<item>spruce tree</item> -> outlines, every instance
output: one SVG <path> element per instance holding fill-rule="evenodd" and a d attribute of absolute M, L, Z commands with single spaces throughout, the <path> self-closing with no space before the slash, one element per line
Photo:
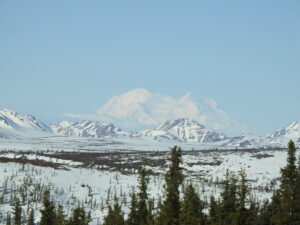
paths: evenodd
<path fill-rule="evenodd" d="M 126 225 L 139 225 L 138 207 L 137 197 L 135 191 L 134 193 L 134 189 L 131 194 L 131 202 L 130 211 L 128 215 L 128 219 L 127 220 Z"/>
<path fill-rule="evenodd" d="M 138 224 L 141 225 L 147 225 L 148 223 L 149 212 L 148 209 L 148 195 L 147 191 L 149 179 L 148 180 L 146 169 L 144 168 L 142 168 L 139 173 L 139 184 L 138 203 L 137 211 L 138 219 Z"/>
<path fill-rule="evenodd" d="M 271 214 L 272 216 L 271 207 L 268 199 L 267 199 L 265 200 L 264 200 L 261 207 L 260 206 L 259 217 L 258 224 L 261 225 L 271 225 Z"/>
<path fill-rule="evenodd" d="M 271 216 L 270 221 L 272 225 L 281 225 L 281 214 L 285 214 L 285 212 L 282 212 L 281 207 L 281 194 L 280 190 L 275 190 L 272 197 L 271 207 L 270 205 L 271 212 Z"/>
<path fill-rule="evenodd" d="M 56 216 L 56 218 L 55 225 L 64 225 L 66 221 L 64 220 L 66 220 L 65 217 L 66 217 L 63 210 L 63 206 L 61 205 L 59 205 L 57 209 Z"/>
<path fill-rule="evenodd" d="M 109 206 L 108 214 L 107 215 L 104 219 L 104 221 L 103 225 L 123 225 L 125 224 L 123 214 L 121 210 L 120 204 L 119 206 L 117 199 L 116 201 L 115 199 L 114 207 Z"/>
<path fill-rule="evenodd" d="M 291 218 L 291 225 L 296 225 L 300 224 L 300 157 L 298 160 L 297 176 L 296 179 L 295 187 L 296 185 L 294 198 L 293 205 L 293 210 Z"/>
<path fill-rule="evenodd" d="M 219 220 L 219 205 L 217 201 L 215 199 L 213 195 L 211 195 L 210 199 L 209 216 L 209 224 L 212 225 L 217 225 L 217 224 Z"/>
<path fill-rule="evenodd" d="M 30 213 L 28 219 L 27 225 L 34 225 L 34 212 L 32 208 L 30 211 Z"/>
<path fill-rule="evenodd" d="M 183 183 L 183 178 L 182 169 L 180 165 L 182 162 L 182 157 L 181 148 L 176 146 L 171 149 L 171 160 L 170 158 L 171 163 L 165 177 L 165 199 L 162 204 L 157 222 L 160 225 L 180 225 L 179 219 L 180 211 L 180 197 L 179 186 Z"/>
<path fill-rule="evenodd" d="M 202 203 L 199 197 L 192 184 L 189 184 L 186 189 L 184 194 L 184 198 L 182 202 L 182 205 L 180 215 L 180 225 L 203 225 L 204 223 L 204 215 L 202 212 L 203 208 L 204 208 Z"/>
<path fill-rule="evenodd" d="M 238 217 L 237 221 L 239 225 L 247 225 L 249 222 L 250 213 L 249 209 L 246 208 L 246 205 L 249 200 L 248 198 L 250 192 L 247 183 L 246 175 L 245 170 L 241 170 L 239 173 L 239 182 L 237 191 L 238 201 L 237 203 Z M 251 209 L 254 210 L 254 208 Z M 253 207 L 255 206 L 254 204 Z"/>
<path fill-rule="evenodd" d="M 149 199 L 148 202 L 148 216 L 147 221 L 148 225 L 154 225 L 155 223 L 155 219 L 153 214 L 154 208 L 154 199 Z"/>
<path fill-rule="evenodd" d="M 83 208 L 79 206 L 72 210 L 72 214 L 67 223 L 67 225 L 88 225 L 90 221 L 90 220 L 87 214 Z"/>
<path fill-rule="evenodd" d="M 7 214 L 6 221 L 6 225 L 11 225 L 11 216 L 8 212 Z"/>
<path fill-rule="evenodd" d="M 234 174 L 231 173 L 227 170 L 223 184 L 223 190 L 221 193 L 222 200 L 220 204 L 220 225 L 236 225 L 237 223 L 238 212 L 237 211 L 237 179 Z"/>
<path fill-rule="evenodd" d="M 21 225 L 21 220 L 22 210 L 19 199 L 17 198 L 16 198 L 14 203 L 13 210 L 13 214 L 14 218 L 13 216 L 14 225 Z"/>
<path fill-rule="evenodd" d="M 260 218 L 259 215 L 259 209 L 260 211 L 259 203 L 254 199 L 250 199 L 249 202 L 249 209 L 247 209 L 245 217 L 248 218 L 245 221 L 244 225 L 258 225 L 259 223 Z M 239 224 L 243 224 L 239 221 L 238 222 Z"/>
<path fill-rule="evenodd" d="M 55 210 L 55 206 L 53 202 L 51 201 L 50 200 L 50 193 L 48 190 L 44 192 L 43 199 L 43 208 L 44 209 L 40 210 L 41 214 L 41 218 L 40 225 L 55 225 L 56 215 Z"/>
<path fill-rule="evenodd" d="M 292 217 L 294 209 L 293 207 L 295 199 L 296 190 L 297 188 L 296 183 L 297 175 L 296 158 L 295 153 L 296 155 L 296 149 L 293 141 L 290 141 L 288 145 L 288 150 L 287 165 L 281 169 L 281 182 L 280 189 L 276 191 L 273 197 L 273 201 L 272 206 L 273 214 L 271 220 L 274 225 L 288 225 L 292 224 Z"/>

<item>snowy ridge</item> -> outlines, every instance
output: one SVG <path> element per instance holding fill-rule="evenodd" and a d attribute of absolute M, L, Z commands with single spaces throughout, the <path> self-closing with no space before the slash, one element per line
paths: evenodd
<path fill-rule="evenodd" d="M 154 139 L 161 138 L 165 138 L 169 139 L 184 142 L 197 143 L 218 142 L 227 139 L 227 138 L 224 134 L 215 132 L 207 129 L 201 124 L 197 121 L 186 118 L 180 118 L 182 119 L 171 120 L 167 120 L 166 122 L 154 129 L 150 129 L 139 132 L 134 135 L 138 137 L 141 136 L 146 136 L 151 137 Z"/>
<path fill-rule="evenodd" d="M 266 139 L 271 143 L 277 145 L 284 144 L 282 143 L 287 144 L 288 140 L 292 140 L 299 143 L 297 144 L 300 144 L 300 121 L 296 121 L 292 123 L 283 128 L 278 130 L 271 134 L 265 136 Z"/>
<path fill-rule="evenodd" d="M 7 109 L 1 108 L 0 109 L 0 128 L 7 129 L 32 129 L 42 131 L 50 131 L 49 127 L 43 123 L 35 119 L 35 117 L 31 115 L 23 115 Z"/>
<path fill-rule="evenodd" d="M 225 142 L 220 146 L 228 147 L 247 148 L 255 148 L 266 147 L 270 147 L 270 145 L 266 140 L 265 138 L 250 134 L 245 133 L 235 137 L 232 137 Z"/>
<path fill-rule="evenodd" d="M 65 121 L 62 122 L 58 124 L 54 124 L 50 125 L 51 128 L 54 133 L 66 136 L 91 137 L 97 138 L 104 137 L 111 137 L 121 133 L 121 129 L 117 128 L 112 124 L 107 124 L 99 122 L 89 121 L 91 120 L 87 120 L 79 122 L 73 123 L 72 123 Z"/>
<path fill-rule="evenodd" d="M 43 123 L 37 120 L 34 116 L 28 115 L 23 115 L 7 109 L 1 108 L 0 109 L 0 138 L 18 138 L 20 137 L 38 135 L 47 133 L 51 132 L 50 127 Z"/>

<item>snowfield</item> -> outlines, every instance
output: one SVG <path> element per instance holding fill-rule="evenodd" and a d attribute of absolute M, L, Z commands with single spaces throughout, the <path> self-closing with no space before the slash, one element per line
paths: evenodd
<path fill-rule="evenodd" d="M 15 193 L 22 199 L 20 188 L 27 193 L 23 203 L 23 209 L 26 213 L 30 205 L 34 207 L 38 217 L 41 206 L 38 198 L 33 202 L 33 193 L 37 193 L 40 198 L 43 190 L 50 188 L 52 196 L 56 203 L 63 205 L 67 214 L 78 204 L 83 205 L 87 211 L 91 211 L 93 220 L 91 224 L 99 224 L 106 214 L 108 204 L 112 202 L 115 195 L 119 198 L 124 210 L 128 211 L 130 200 L 130 191 L 137 186 L 137 169 L 131 165 L 141 165 L 145 163 L 147 169 L 151 171 L 149 189 L 150 196 L 156 199 L 163 197 L 164 174 L 168 166 L 169 151 L 120 152 L 108 153 L 85 153 L 86 157 L 90 154 L 94 161 L 76 159 L 72 160 L 64 158 L 81 153 L 75 152 L 46 152 L 42 153 L 28 152 L 1 152 L 0 175 L 1 184 L 0 193 L 5 199 L 0 209 L 2 215 L 11 210 L 9 201 Z M 211 194 L 218 196 L 220 192 L 221 182 L 227 169 L 237 173 L 243 168 L 247 173 L 250 185 L 256 198 L 260 200 L 271 197 L 272 191 L 277 185 L 277 180 L 280 175 L 280 168 L 286 164 L 287 150 L 238 150 L 216 151 L 183 151 L 183 165 L 186 183 L 193 182 L 197 188 L 203 200 L 208 200 Z M 50 167 L 32 165 L 33 160 L 38 160 L 60 164 L 64 166 L 55 169 Z M 16 160 L 27 159 L 27 163 L 17 163 Z M 15 162 L 4 163 L 3 159 L 11 160 Z M 114 157 L 116 164 L 111 163 Z"/>

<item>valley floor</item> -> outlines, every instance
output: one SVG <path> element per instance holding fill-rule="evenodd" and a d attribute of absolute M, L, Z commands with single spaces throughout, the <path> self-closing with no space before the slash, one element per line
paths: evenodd
<path fill-rule="evenodd" d="M 14 195 L 21 196 L 24 212 L 32 206 L 36 211 L 36 216 L 39 217 L 40 202 L 43 190 L 50 189 L 53 198 L 57 204 L 63 204 L 65 209 L 69 213 L 71 209 L 79 204 L 84 206 L 87 210 L 91 211 L 93 220 L 91 224 L 99 224 L 106 214 L 108 204 L 112 202 L 115 195 L 119 198 L 126 211 L 128 210 L 131 189 L 137 186 L 137 171 L 143 164 L 150 171 L 150 178 L 149 193 L 151 197 L 158 199 L 163 197 L 164 174 L 168 166 L 169 151 L 103 151 L 53 151 L 49 150 L 43 151 L 15 151 L 2 149 L 0 156 L 0 194 L 2 202 L 0 209 L 1 218 L 5 217 L 7 211 L 11 210 L 11 201 Z M 272 192 L 277 185 L 280 174 L 280 168 L 286 164 L 287 150 L 251 150 L 233 150 L 183 151 L 183 165 L 186 183 L 193 182 L 200 193 L 203 200 L 209 199 L 210 195 L 219 195 L 221 182 L 227 169 L 236 173 L 242 169 L 246 171 L 254 196 L 260 200 L 271 197 Z"/>

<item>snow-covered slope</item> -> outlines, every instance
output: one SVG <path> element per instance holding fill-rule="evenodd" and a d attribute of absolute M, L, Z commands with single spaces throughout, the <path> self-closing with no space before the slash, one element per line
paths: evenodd
<path fill-rule="evenodd" d="M 30 115 L 23 115 L 15 112 L 8 109 L 0 108 L 0 137 L 5 138 L 26 135 L 33 133 L 50 132 L 50 130 L 49 126 L 45 125 L 45 124 L 35 119 L 35 117 Z"/>
<path fill-rule="evenodd" d="M 154 129 L 150 129 L 135 133 L 133 136 L 139 137 L 144 136 L 152 137 L 153 139 L 164 138 L 184 142 L 202 143 L 217 142 L 225 140 L 227 138 L 224 134 L 215 132 L 207 129 L 201 124 L 197 121 L 186 118 L 181 118 L 174 120 L 168 120 L 161 125 Z"/>
<path fill-rule="evenodd" d="M 208 129 L 200 123 L 195 120 L 187 118 L 182 118 L 166 121 L 159 126 L 153 129 L 149 129 L 130 133 L 122 131 L 111 123 L 105 123 L 87 120 L 72 123 L 65 121 L 58 124 L 53 124 L 49 126 L 37 120 L 32 115 L 23 115 L 7 109 L 0 108 L 0 139 L 15 139 L 24 138 L 28 141 L 37 136 L 39 141 L 42 136 L 49 139 L 59 139 L 58 135 L 67 142 L 68 136 L 80 137 L 104 138 L 110 140 L 114 143 L 124 143 L 121 147 L 125 149 L 128 147 L 127 142 L 135 144 L 151 146 L 170 144 L 178 144 L 177 142 L 188 145 L 193 145 L 192 148 L 210 147 L 233 148 L 231 147 L 246 148 L 254 148 L 278 146 L 281 147 L 286 147 L 289 140 L 295 141 L 296 145 L 300 146 L 300 121 L 296 121 L 285 127 L 271 134 L 261 137 L 250 134 L 244 134 L 234 137 L 229 137 L 221 133 Z M 85 139 L 87 143 L 94 140 Z"/>
<path fill-rule="evenodd" d="M 230 138 L 231 139 L 226 140 L 222 146 L 226 147 L 249 148 L 270 147 L 269 146 L 264 137 L 260 137 L 252 134 L 245 133 L 238 136 Z"/>
<path fill-rule="evenodd" d="M 277 145 L 285 145 L 285 147 L 289 140 L 292 140 L 300 144 L 300 121 L 296 121 L 283 128 L 278 130 L 271 134 L 265 136 L 268 141 L 272 144 Z"/>
<path fill-rule="evenodd" d="M 23 115 L 15 112 L 8 109 L 0 108 L 0 128 L 9 129 L 32 129 L 42 131 L 49 131 L 49 127 L 43 123 L 35 119 L 35 117 L 31 115 Z"/>
<path fill-rule="evenodd" d="M 52 130 L 54 133 L 66 136 L 70 136 L 89 137 L 93 137 L 97 138 L 102 137 L 111 137 L 121 133 L 121 129 L 117 128 L 112 124 L 111 123 L 107 124 L 99 122 L 89 121 L 91 120 L 86 120 L 80 122 L 72 123 L 65 121 L 62 122 L 58 124 L 51 124 L 50 126 Z"/>

